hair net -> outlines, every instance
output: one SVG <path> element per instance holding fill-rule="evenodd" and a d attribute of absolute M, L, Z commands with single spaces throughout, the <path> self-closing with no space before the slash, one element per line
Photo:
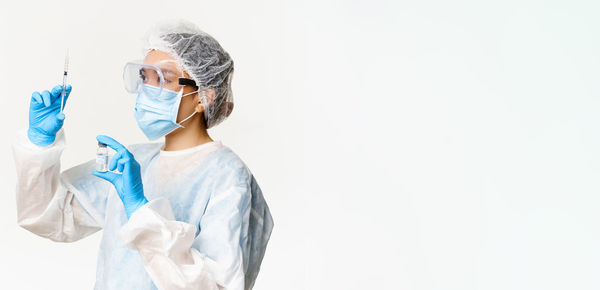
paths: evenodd
<path fill-rule="evenodd" d="M 174 22 L 166 23 L 155 26 L 148 34 L 146 51 L 154 49 L 164 51 L 176 59 L 199 87 L 199 90 L 214 89 L 216 96 L 205 108 L 203 117 L 207 128 L 211 128 L 226 119 L 233 109 L 233 98 L 231 84 L 234 67 L 233 61 L 229 55 L 214 38 L 202 31 L 193 23 L 181 20 Z"/>

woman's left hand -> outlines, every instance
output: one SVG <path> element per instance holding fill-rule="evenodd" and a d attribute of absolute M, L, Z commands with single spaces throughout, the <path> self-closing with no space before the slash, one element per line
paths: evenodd
<path fill-rule="evenodd" d="M 113 157 L 109 166 L 110 171 L 104 172 L 93 171 L 93 175 L 104 179 L 112 183 L 122 201 L 128 218 L 139 208 L 148 202 L 144 195 L 140 166 L 131 153 L 121 144 L 112 138 L 104 135 L 99 135 L 96 139 L 100 142 L 106 144 L 117 152 Z M 110 172 L 116 170 L 121 173 Z"/>

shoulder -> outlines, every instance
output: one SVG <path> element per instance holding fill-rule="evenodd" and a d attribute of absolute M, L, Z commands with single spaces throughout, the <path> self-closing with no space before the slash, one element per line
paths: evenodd
<path fill-rule="evenodd" d="M 231 182 L 230 184 L 242 185 L 243 184 L 249 185 L 252 180 L 252 173 L 240 157 L 230 148 L 226 146 L 223 146 L 212 153 L 206 160 L 207 164 L 206 164 L 210 169 L 213 176 L 223 180 L 227 180 Z"/>

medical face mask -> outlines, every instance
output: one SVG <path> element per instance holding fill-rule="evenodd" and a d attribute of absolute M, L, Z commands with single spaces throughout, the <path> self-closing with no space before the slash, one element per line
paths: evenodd
<path fill-rule="evenodd" d="M 138 93 L 135 109 L 135 118 L 140 128 L 149 140 L 154 140 L 166 135 L 179 128 L 184 126 L 179 125 L 192 117 L 196 112 L 193 113 L 179 123 L 176 122 L 179 108 L 182 97 L 195 93 L 197 92 L 193 92 L 183 95 L 183 88 L 178 92 L 168 90 L 144 84 L 145 88 Z"/>

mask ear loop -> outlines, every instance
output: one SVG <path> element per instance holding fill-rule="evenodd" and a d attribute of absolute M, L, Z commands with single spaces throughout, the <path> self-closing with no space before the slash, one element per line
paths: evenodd
<path fill-rule="evenodd" d="M 195 81 L 184 77 L 183 72 L 182 73 L 182 74 L 178 81 L 179 81 L 179 85 L 186 86 L 184 85 L 189 85 L 198 87 Z M 182 128 L 186 128 L 181 124 L 183 123 L 192 117 L 198 112 L 194 111 L 191 115 L 187 117 L 183 120 L 177 123 Z M 195 91 L 183 95 L 183 88 L 182 86 L 180 93 L 182 94 L 181 98 L 199 92 L 199 88 Z M 206 93 L 203 91 L 201 91 L 203 98 L 202 102 L 204 103 L 206 98 Z"/>
<path fill-rule="evenodd" d="M 191 115 L 187 117 L 183 120 L 178 123 L 182 128 L 186 128 L 182 125 L 180 125 L 192 117 L 198 112 L 196 111 L 194 111 Z M 206 99 L 206 94 L 204 90 L 199 93 L 201 93 L 202 97 L 202 105 L 203 107 Z M 184 95 L 182 95 L 182 98 L 188 95 L 189 95 L 200 92 L 197 89 L 197 91 L 191 92 Z M 180 90 L 183 91 L 183 88 Z"/>
<path fill-rule="evenodd" d="M 185 78 L 185 77 L 182 70 L 181 75 L 178 80 L 179 81 L 179 85 L 185 86 L 186 85 L 191 85 L 196 86 L 195 81 Z M 183 120 L 177 123 L 182 128 L 186 128 L 181 124 L 193 117 L 197 112 L 195 110 L 191 115 L 187 117 Z M 180 93 L 182 94 L 181 98 L 196 93 L 198 93 L 199 90 L 194 91 L 183 95 L 183 88 L 185 87 L 182 87 Z"/>

